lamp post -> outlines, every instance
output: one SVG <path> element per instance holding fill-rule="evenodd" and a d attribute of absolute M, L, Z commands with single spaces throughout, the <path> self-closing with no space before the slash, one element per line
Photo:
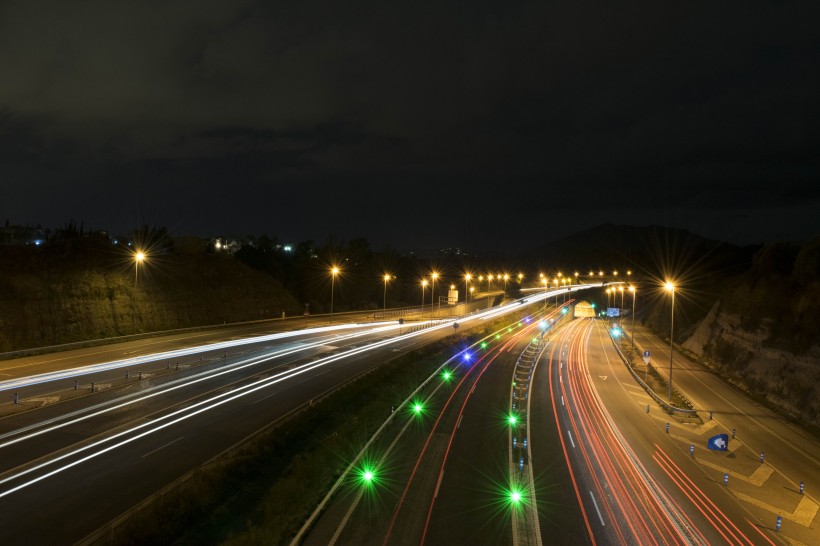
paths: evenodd
<path fill-rule="evenodd" d="M 558 288 L 560 285 L 559 279 L 557 277 L 553 279 L 556 286 L 555 299 L 555 305 L 557 309 L 557 304 Z"/>
<path fill-rule="evenodd" d="M 330 316 L 330 323 L 332 326 L 333 318 L 333 303 L 334 297 L 335 279 L 338 274 L 340 270 L 336 265 L 331 268 L 331 293 Z"/>
<path fill-rule="evenodd" d="M 618 289 L 621 293 L 621 307 L 619 308 L 623 309 L 624 305 L 624 288 L 623 286 L 619 286 Z"/>
<path fill-rule="evenodd" d="M 138 284 L 138 273 L 140 264 L 144 262 L 146 257 L 144 251 L 139 250 L 134 254 L 135 270 L 135 281 L 134 285 L 135 291 L 134 296 L 132 299 L 132 327 L 136 332 L 136 291 Z"/>
<path fill-rule="evenodd" d="M 634 353 L 634 331 L 635 309 L 636 288 L 630 285 L 629 290 L 632 294 L 633 303 L 632 310 L 631 342 L 631 352 Z"/>
<path fill-rule="evenodd" d="M 507 283 L 510 277 L 508 273 L 507 275 L 506 272 L 503 277 L 504 281 L 504 294 L 505 298 L 506 296 Z"/>
<path fill-rule="evenodd" d="M 385 312 L 386 310 L 386 295 L 387 283 L 391 280 L 392 276 L 391 275 L 386 273 L 383 277 L 384 283 L 384 289 L 383 308 Z"/>
<path fill-rule="evenodd" d="M 469 301 L 468 298 L 469 293 L 470 295 L 469 283 L 472 278 L 471 274 L 467 273 L 466 275 L 465 273 L 465 301 Z"/>
<path fill-rule="evenodd" d="M 434 294 L 435 288 L 435 283 L 438 277 L 438 273 L 434 271 L 431 274 L 432 283 L 431 286 L 431 322 L 432 322 L 434 311 L 434 306 L 435 298 Z"/>
<path fill-rule="evenodd" d="M 547 293 L 548 281 L 546 278 L 542 278 L 541 281 L 544 286 L 544 309 L 546 309 L 547 305 Z"/>
<path fill-rule="evenodd" d="M 491 282 L 493 279 L 493 275 L 488 273 L 487 278 L 488 284 L 487 305 L 488 309 L 490 306 L 490 298 Z"/>
<path fill-rule="evenodd" d="M 138 273 L 140 264 L 144 262 L 146 256 L 143 251 L 137 251 L 134 256 L 135 264 L 135 288 L 137 287 L 138 281 Z"/>
<path fill-rule="evenodd" d="M 428 283 L 426 279 L 422 278 L 421 285 L 422 289 L 421 308 L 421 314 L 423 320 L 424 310 L 424 292 L 426 287 Z"/>
<path fill-rule="evenodd" d="M 668 396 L 671 404 L 672 398 L 672 384 L 673 362 L 673 344 L 674 322 L 675 285 L 671 282 L 666 282 L 665 289 L 670 292 L 672 296 L 671 303 L 670 345 L 670 356 L 669 379 Z"/>

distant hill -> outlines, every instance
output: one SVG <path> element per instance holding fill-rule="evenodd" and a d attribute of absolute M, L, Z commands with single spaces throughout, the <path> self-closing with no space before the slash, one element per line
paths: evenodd
<path fill-rule="evenodd" d="M 639 227 L 623 225 L 603 224 L 545 244 L 528 251 L 518 259 L 527 266 L 554 274 L 560 269 L 567 276 L 579 271 L 581 280 L 589 281 L 588 272 L 593 270 L 596 280 L 612 281 L 616 279 L 612 273 L 618 271 L 618 280 L 628 281 L 637 286 L 636 313 L 638 318 L 662 331 L 669 326 L 669 299 L 662 290 L 663 281 L 674 280 L 678 286 L 675 314 L 677 336 L 685 336 L 694 329 L 724 292 L 727 280 L 742 274 L 750 269 L 757 246 L 740 247 L 729 243 L 708 239 L 681 229 L 652 226 Z M 602 307 L 606 305 L 606 295 L 601 291 L 590 298 Z M 624 307 L 629 307 L 628 297 L 624 299 Z M 597 277 L 599 271 L 605 272 L 603 277 Z M 631 276 L 625 275 L 628 270 L 633 271 Z"/>
<path fill-rule="evenodd" d="M 654 225 L 642 227 L 623 225 L 603 224 L 545 244 L 526 252 L 527 256 L 546 260 L 571 272 L 576 270 L 582 272 L 603 270 L 607 272 L 617 269 L 623 272 L 628 268 L 643 276 L 675 275 L 694 268 L 707 269 L 716 274 L 731 275 L 742 273 L 751 266 L 753 256 L 759 246 L 740 247 L 729 243 L 708 239 L 685 230 Z"/>

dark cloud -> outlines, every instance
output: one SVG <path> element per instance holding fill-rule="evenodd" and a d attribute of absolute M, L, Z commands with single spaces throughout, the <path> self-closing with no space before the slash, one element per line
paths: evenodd
<path fill-rule="evenodd" d="M 380 244 L 411 245 L 523 246 L 599 223 L 659 223 L 741 243 L 820 234 L 820 130 L 820 74 L 816 69 L 820 43 L 815 27 L 820 5 L 811 1 L 691 2 L 676 5 L 656 2 L 437 2 L 427 6 L 408 2 L 301 2 L 297 4 L 253 2 L 87 2 L 10 1 L 0 6 L 0 215 L 19 222 L 58 224 L 71 217 L 114 230 L 125 230 L 144 219 L 182 233 L 269 233 L 297 239 L 366 236 Z"/>

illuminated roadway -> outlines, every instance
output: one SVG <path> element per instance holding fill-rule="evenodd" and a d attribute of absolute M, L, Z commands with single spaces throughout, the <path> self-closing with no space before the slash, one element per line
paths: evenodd
<path fill-rule="evenodd" d="M 304 544 L 512 544 L 510 491 L 509 430 L 510 387 L 516 359 L 537 333 L 537 313 L 528 321 L 514 322 L 486 340 L 487 348 L 476 348 L 468 361 L 460 356 L 447 368 L 453 371 L 452 382 L 439 385 L 434 392 L 419 395 L 426 408 L 422 416 L 406 410 L 384 433 L 384 439 L 371 455 L 377 459 L 400 437 L 399 443 L 380 464 L 381 479 L 362 497 L 355 482 L 346 485 L 306 537 Z M 545 536 L 566 538 L 566 543 L 575 543 L 582 537 L 583 523 L 560 448 L 548 431 L 555 428 L 548 418 L 551 411 L 543 389 L 532 405 L 532 427 L 542 429 L 532 441 L 541 448 L 534 457 L 536 487 L 543 496 L 539 500 L 549 511 L 540 523 Z M 554 308 L 549 316 L 558 317 Z"/>
<path fill-rule="evenodd" d="M 146 377 L 124 379 L 123 369 L 138 373 L 125 363 L 83 378 L 82 389 L 92 380 L 101 387 L 108 383 L 112 388 L 72 398 L 73 378 L 42 382 L 36 377 L 12 378 L 16 389 L 25 390 L 23 402 L 31 404 L 32 396 L 44 399 L 62 397 L 60 402 L 0 418 L 0 519 L 5 543 L 67 543 L 77 541 L 152 494 L 233 445 L 349 379 L 381 363 L 400 352 L 452 332 L 452 323 L 407 334 L 410 324 L 403 326 L 403 336 L 397 336 L 397 323 L 324 331 L 302 332 L 298 336 L 270 339 L 255 347 L 248 345 L 222 352 L 209 347 L 201 364 L 178 369 L 168 358 L 139 365 Z M 480 312 L 461 321 L 482 320 Z M 493 309 L 484 315 L 503 311 Z"/>
<path fill-rule="evenodd" d="M 396 450 L 382 463 L 381 479 L 368 489 L 348 483 L 305 537 L 304 544 L 438 544 L 442 543 L 533 544 L 820 544 L 815 497 L 799 494 L 797 476 L 807 476 L 810 484 L 819 480 L 817 440 L 766 411 L 694 365 L 680 362 L 676 385 L 694 401 L 702 420 L 670 417 L 638 386 L 613 346 L 604 321 L 578 318 L 552 334 L 533 378 L 530 440 L 540 536 L 514 536 L 510 514 L 515 510 L 508 498 L 506 433 L 502 420 L 513 361 L 528 340 L 527 327 L 501 342 L 469 367 L 459 364 L 464 376 L 453 387 L 428 396 L 429 414 L 422 418 L 408 414 L 387 430 L 381 448 L 401 437 Z M 727 452 L 707 451 L 705 440 L 736 425 L 740 427 Z M 768 441 L 780 446 L 765 453 L 777 462 L 761 464 L 755 444 Z M 659 343 L 645 332 L 636 341 L 664 357 Z M 782 516 L 783 529 L 776 530 L 775 517 Z M 707 408 L 718 410 L 710 421 Z"/>

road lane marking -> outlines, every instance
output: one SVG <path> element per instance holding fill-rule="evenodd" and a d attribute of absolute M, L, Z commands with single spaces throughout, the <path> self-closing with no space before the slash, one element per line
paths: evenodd
<path fill-rule="evenodd" d="M 437 484 L 434 495 L 434 498 L 438 498 L 437 497 L 443 477 L 444 471 L 445 470 L 442 470 L 439 476 Z"/>
<path fill-rule="evenodd" d="M 460 428 L 461 422 L 462 422 L 463 414 L 459 416 L 458 424 L 457 425 L 457 429 Z"/>
<path fill-rule="evenodd" d="M 561 395 L 561 401 L 563 407 L 565 404 L 563 395 Z"/>
<path fill-rule="evenodd" d="M 273 396 L 280 394 L 278 391 L 276 392 L 274 392 L 262 398 L 251 403 L 251 405 L 253 405 L 261 402 Z"/>
<path fill-rule="evenodd" d="M 571 435 L 571 433 L 568 429 L 567 431 L 568 435 L 573 448 L 575 448 L 575 445 Z"/>
<path fill-rule="evenodd" d="M 595 499 L 593 492 L 590 489 L 590 495 L 600 520 L 602 526 L 606 526 L 604 521 L 600 510 Z"/>
<path fill-rule="evenodd" d="M 184 436 L 182 436 L 149 452 L 143 455 L 142 458 L 145 458 L 171 445 L 175 443 L 184 438 Z"/>

